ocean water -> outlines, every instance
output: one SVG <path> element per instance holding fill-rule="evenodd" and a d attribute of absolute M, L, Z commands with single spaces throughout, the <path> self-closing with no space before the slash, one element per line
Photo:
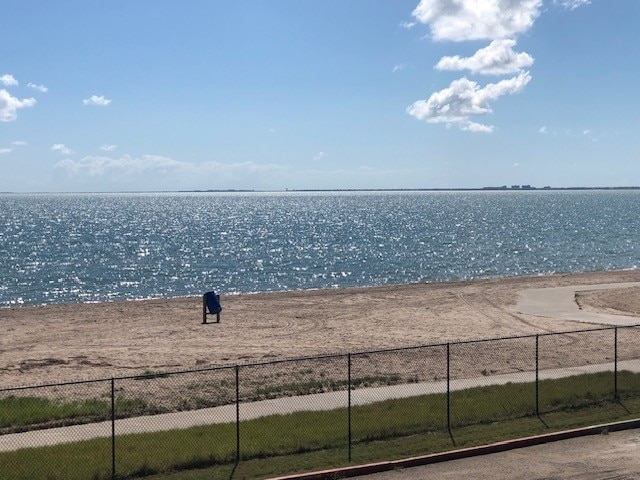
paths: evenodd
<path fill-rule="evenodd" d="M 510 192 L 171 193 L 161 194 L 0 194 L 0 307 L 195 295 L 214 289 L 221 294 L 427 282 L 488 277 L 635 268 L 640 264 L 640 191 L 524 191 Z"/>

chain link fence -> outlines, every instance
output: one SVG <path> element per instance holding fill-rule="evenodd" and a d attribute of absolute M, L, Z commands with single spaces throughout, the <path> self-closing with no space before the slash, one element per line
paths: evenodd
<path fill-rule="evenodd" d="M 0 478 L 32 480 L 116 479 L 133 478 L 206 467 L 228 478 L 240 462 L 273 461 L 292 455 L 311 461 L 338 451 L 343 461 L 366 461 L 370 445 L 379 442 L 413 439 L 418 447 L 440 442 L 448 449 L 471 427 L 522 419 L 541 419 L 558 411 L 570 415 L 587 408 L 621 408 L 628 414 L 640 413 L 640 326 L 604 328 L 373 351 L 176 372 L 146 372 L 141 375 L 111 379 L 0 389 Z"/>

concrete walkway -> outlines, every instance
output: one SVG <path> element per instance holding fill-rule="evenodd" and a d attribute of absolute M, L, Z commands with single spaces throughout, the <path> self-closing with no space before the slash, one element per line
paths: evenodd
<path fill-rule="evenodd" d="M 115 420 L 115 431 L 117 436 L 129 434 L 172 430 L 212 424 L 231 423 L 236 422 L 236 405 L 226 406 Z M 283 415 L 304 411 L 325 411 L 347 407 L 348 395 L 346 391 L 341 391 L 282 398 L 240 404 L 240 420 L 244 421 L 272 415 Z M 111 421 L 10 434 L 0 436 L 0 452 L 67 443 L 111 436 Z M 364 405 L 391 399 L 397 399 L 429 394 L 445 393 L 447 389 L 446 381 L 438 381 L 352 390 L 352 405 Z M 535 371 L 531 371 L 456 380 L 449 382 L 452 392 L 470 388 L 511 383 L 523 383 L 535 381 Z M 583 374 L 614 370 L 614 363 L 544 370 L 539 372 L 539 379 L 554 379 Z M 640 359 L 618 362 L 618 370 L 640 371 Z"/>
<path fill-rule="evenodd" d="M 585 311 L 580 309 L 575 300 L 575 293 L 581 291 L 600 290 L 618 288 L 640 287 L 640 282 L 619 283 L 575 286 L 535 289 L 527 289 L 520 292 L 516 308 L 520 313 L 552 318 L 578 321 L 591 324 L 599 324 L 617 326 L 624 326 L 640 324 L 640 317 L 616 315 Z"/>

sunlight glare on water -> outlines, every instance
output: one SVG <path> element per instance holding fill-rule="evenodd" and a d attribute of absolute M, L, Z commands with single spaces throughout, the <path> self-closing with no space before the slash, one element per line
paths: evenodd
<path fill-rule="evenodd" d="M 0 195 L 0 270 L 3 280 L 0 290 L 0 306 L 197 295 L 212 288 L 224 294 L 236 293 L 428 282 L 486 277 L 628 268 L 637 268 L 640 233 L 640 191 L 549 192 L 412 192 L 93 194 Z"/>

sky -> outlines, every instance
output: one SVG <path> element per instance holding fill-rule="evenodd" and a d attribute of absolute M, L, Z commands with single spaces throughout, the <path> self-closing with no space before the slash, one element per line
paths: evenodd
<path fill-rule="evenodd" d="M 640 186 L 640 94 L 640 51 L 638 44 L 640 1 L 636 0 L 299 0 L 135 0 L 60 0 L 8 0 L 1 5 L 0 80 L 0 192 L 90 192 L 247 189 L 251 190 L 421 188 L 463 188 L 523 184 L 541 187 Z"/>

